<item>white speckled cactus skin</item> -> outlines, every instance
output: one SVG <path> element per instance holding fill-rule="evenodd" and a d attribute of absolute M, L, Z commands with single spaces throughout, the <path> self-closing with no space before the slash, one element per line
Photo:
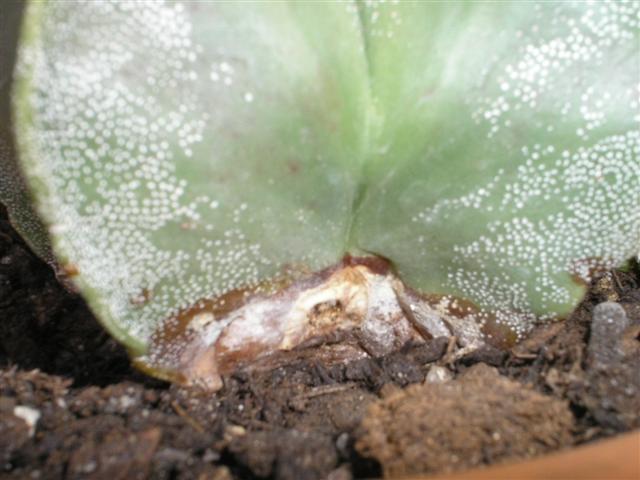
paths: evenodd
<path fill-rule="evenodd" d="M 136 353 L 142 353 L 159 322 L 202 298 L 210 298 L 269 279 L 295 264 L 313 272 L 335 263 L 345 254 L 377 254 L 390 260 L 405 283 L 421 292 L 467 298 L 522 335 L 536 322 L 568 314 L 584 293 L 572 274 L 588 281 L 593 269 L 616 266 L 640 252 L 640 5 L 636 2 L 242 2 L 30 2 L 25 15 L 12 98 L 20 162 L 59 260 L 77 267 L 76 283 L 106 327 Z M 5 174 L 0 179 L 0 201 L 7 203 L 18 225 L 34 219 L 24 209 L 17 183 Z M 38 246 L 33 229 L 22 230 Z"/>

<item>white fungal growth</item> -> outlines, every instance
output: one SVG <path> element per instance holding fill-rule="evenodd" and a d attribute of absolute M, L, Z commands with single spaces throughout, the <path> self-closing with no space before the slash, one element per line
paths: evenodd
<path fill-rule="evenodd" d="M 445 313 L 438 315 L 432 306 L 404 290 L 402 283 L 390 272 L 374 271 L 365 265 L 343 265 L 329 271 L 325 271 L 267 297 L 256 295 L 239 308 L 215 318 L 211 312 L 205 311 L 190 316 L 186 331 L 180 332 L 168 341 L 154 342 L 150 351 L 141 361 L 166 371 L 180 372 L 184 384 L 203 386 L 211 390 L 218 390 L 222 385 L 221 374 L 230 372 L 229 358 L 242 365 L 260 365 L 273 360 L 274 354 L 314 346 L 318 348 L 319 356 L 325 353 L 330 363 L 350 361 L 368 356 L 379 357 L 397 350 L 406 345 L 424 342 L 425 338 L 457 336 L 465 347 L 476 348 L 482 344 L 482 336 L 479 331 L 471 332 L 467 326 Z M 404 315 L 407 308 L 420 311 L 421 315 Z"/>

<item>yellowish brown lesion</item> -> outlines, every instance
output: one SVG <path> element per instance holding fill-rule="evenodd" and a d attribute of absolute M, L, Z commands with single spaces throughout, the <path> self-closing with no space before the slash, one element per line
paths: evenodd
<path fill-rule="evenodd" d="M 168 319 L 153 336 L 149 355 L 137 360 L 137 365 L 155 375 L 186 385 L 199 385 L 214 391 L 222 387 L 222 377 L 240 367 L 263 368 L 291 360 L 291 355 L 317 358 L 326 363 L 341 362 L 391 353 L 408 343 L 421 343 L 438 336 L 449 336 L 466 352 L 483 344 L 485 340 L 480 326 L 468 323 L 483 312 L 472 304 L 450 297 L 420 295 L 406 287 L 394 273 L 386 260 L 373 257 L 356 258 L 348 256 L 339 263 L 319 272 L 303 275 L 285 274 L 269 282 L 231 291 L 219 297 L 202 300 Z M 516 335 L 491 322 L 484 322 L 484 332 L 499 338 L 501 346 L 511 345 Z"/>

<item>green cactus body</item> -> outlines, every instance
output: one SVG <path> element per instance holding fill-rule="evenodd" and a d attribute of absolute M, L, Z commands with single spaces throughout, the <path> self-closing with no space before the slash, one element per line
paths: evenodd
<path fill-rule="evenodd" d="M 392 285 L 396 278 L 451 310 L 463 301 L 475 304 L 466 319 L 482 326 L 488 319 L 522 337 L 537 322 L 568 315 L 581 296 L 593 270 L 616 266 L 640 251 L 639 4 L 608 2 L 247 2 L 88 2 L 31 2 L 26 10 L 13 92 L 16 134 L 22 167 L 59 262 L 78 269 L 74 281 L 104 325 L 136 355 L 146 354 L 151 340 L 171 319 L 242 290 L 261 297 L 340 263 L 344 255 L 375 255 L 390 260 L 394 274 L 386 279 Z M 19 227 L 32 222 L 14 180 L 0 178 L 0 192 Z M 35 228 L 21 228 L 38 251 L 47 251 Z M 151 368 L 162 368 L 163 360 L 154 358 Z"/>

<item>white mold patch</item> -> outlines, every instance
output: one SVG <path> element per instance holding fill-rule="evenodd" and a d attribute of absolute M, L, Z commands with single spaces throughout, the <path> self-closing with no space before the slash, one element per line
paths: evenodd
<path fill-rule="evenodd" d="M 280 353 L 308 348 L 320 351 L 326 346 L 350 344 L 351 349 L 346 349 L 340 360 L 345 361 L 367 356 L 379 357 L 398 350 L 408 344 L 419 344 L 430 338 L 456 336 L 467 352 L 484 345 L 484 336 L 474 324 L 457 319 L 440 304 L 439 310 L 417 295 L 408 293 L 400 281 L 392 273 L 379 273 L 364 265 L 341 265 L 330 270 L 327 277 L 300 281 L 270 296 L 257 296 L 238 308 L 214 321 L 212 313 L 200 311 L 192 316 L 180 320 L 186 323 L 186 334 L 172 335 L 169 341 L 161 334 L 147 357 L 142 360 L 145 364 L 168 371 L 181 373 L 183 383 L 215 390 L 222 386 L 221 374 L 229 373 L 239 366 L 258 366 L 267 359 Z M 405 315 L 406 309 L 421 313 L 418 315 Z M 190 335 L 196 329 L 198 335 Z"/>

